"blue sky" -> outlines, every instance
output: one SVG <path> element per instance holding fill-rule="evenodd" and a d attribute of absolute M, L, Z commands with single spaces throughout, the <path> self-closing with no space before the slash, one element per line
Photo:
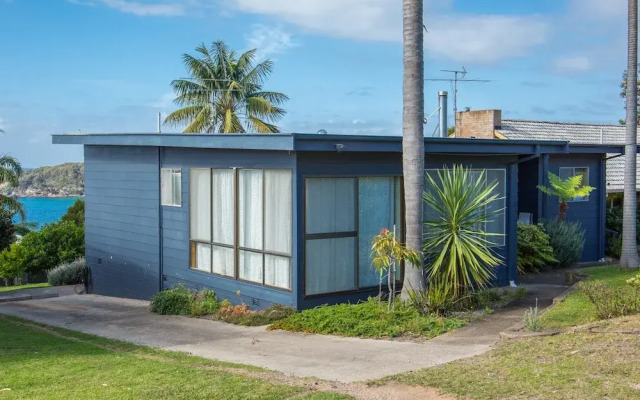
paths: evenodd
<path fill-rule="evenodd" d="M 186 76 L 180 55 L 192 52 L 199 43 L 223 40 L 239 51 L 259 47 L 261 57 L 275 60 L 275 71 L 264 88 L 289 94 L 286 118 L 279 124 L 285 132 L 315 132 L 322 128 L 331 133 L 401 134 L 402 103 L 401 0 L 46 0 L 0 0 L 0 128 L 7 132 L 0 137 L 0 153 L 14 154 L 27 168 L 83 159 L 81 147 L 51 145 L 51 133 L 86 132 L 154 132 L 158 112 L 165 114 L 175 109 L 169 84 L 172 79 Z M 425 38 L 427 78 L 448 78 L 441 70 L 467 67 L 469 79 L 490 79 L 490 83 L 460 85 L 458 107 L 503 109 L 504 118 L 616 123 L 624 114 L 618 84 L 626 63 L 626 0 L 492 0 L 425 0 L 425 18 L 429 32 Z M 437 91 L 452 89 L 447 82 L 426 82 L 426 115 L 437 109 Z M 428 124 L 425 134 L 431 135 L 436 125 Z"/>

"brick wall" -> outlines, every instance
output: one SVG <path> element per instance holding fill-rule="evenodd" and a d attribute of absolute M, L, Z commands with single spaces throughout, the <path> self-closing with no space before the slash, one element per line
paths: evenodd
<path fill-rule="evenodd" d="M 468 111 L 458 112 L 456 118 L 456 137 L 469 138 L 494 139 L 494 131 L 501 127 L 501 110 L 475 110 L 473 111 Z"/>

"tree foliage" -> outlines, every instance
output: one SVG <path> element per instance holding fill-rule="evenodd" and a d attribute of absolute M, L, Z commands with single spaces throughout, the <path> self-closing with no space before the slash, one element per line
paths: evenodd
<path fill-rule="evenodd" d="M 13 243 L 17 240 L 18 235 L 23 236 L 25 235 L 35 228 L 36 224 L 31 222 L 22 222 L 16 223 L 14 219 L 18 211 L 12 211 L 4 208 L 0 208 L 0 252 L 8 248 Z"/>
<path fill-rule="evenodd" d="M 274 123 L 280 120 L 285 114 L 285 110 L 279 107 L 289 98 L 282 93 L 262 90 L 263 84 L 273 69 L 273 61 L 266 60 L 254 65 L 256 58 L 256 49 L 250 50 L 239 56 L 222 41 L 216 41 L 208 48 L 203 44 L 196 48 L 197 56 L 183 54 L 183 61 L 189 77 L 172 81 L 171 85 L 176 94 L 175 103 L 182 107 L 168 115 L 165 120 L 166 124 L 176 126 L 186 124 L 185 133 L 242 133 L 246 132 L 277 133 L 279 129 Z"/>
<path fill-rule="evenodd" d="M 24 236 L 20 242 L 12 244 L 10 248 L 0 253 L 0 269 L 7 270 L 16 270 L 22 273 L 27 272 L 35 274 L 41 273 L 57 266 L 62 263 L 71 262 L 84 256 L 84 229 L 69 221 L 64 221 L 54 224 L 46 225 L 41 230 L 31 232 Z"/>
<path fill-rule="evenodd" d="M 431 208 L 434 216 L 424 223 L 425 238 L 423 248 L 425 255 L 428 280 L 430 285 L 443 285 L 459 297 L 474 286 L 485 288 L 494 276 L 494 270 L 502 261 L 490 248 L 493 238 L 499 235 L 486 232 L 483 228 L 487 222 L 491 221 L 501 210 L 489 211 L 488 206 L 499 197 L 494 191 L 498 183 L 485 184 L 484 170 L 479 177 L 472 175 L 470 170 L 460 165 L 456 165 L 452 169 L 446 168 L 438 171 L 438 182 L 427 173 L 426 177 L 428 190 L 423 195 L 424 202 Z"/>
<path fill-rule="evenodd" d="M 554 266 L 561 268 L 567 268 L 572 266 L 580 260 L 584 247 L 584 231 L 579 222 L 572 223 L 555 219 L 543 222 L 545 232 L 549 235 L 551 247 L 553 248 L 553 255 L 557 262 Z"/>
<path fill-rule="evenodd" d="M 539 185 L 536 187 L 544 193 L 551 196 L 555 196 L 559 198 L 559 206 L 558 219 L 562 221 L 566 220 L 566 213 L 568 206 L 568 201 L 575 198 L 588 196 L 596 188 L 586 185 L 582 185 L 582 176 L 578 175 L 563 179 L 551 172 L 548 172 L 548 176 L 550 187 Z"/>
<path fill-rule="evenodd" d="M 81 199 L 77 199 L 72 206 L 70 206 L 65 214 L 61 217 L 61 221 L 66 221 L 73 222 L 76 226 L 83 227 L 85 223 L 85 202 Z"/>
<path fill-rule="evenodd" d="M 4 156 L 0 157 L 0 185 L 5 184 L 11 187 L 16 187 L 19 183 L 19 178 L 22 173 L 22 168 L 20 163 L 14 158 L 5 154 Z M 18 200 L 13 197 L 2 194 L 0 194 L 0 208 L 9 210 L 19 214 L 20 218 L 24 221 L 26 215 L 23 206 Z"/>
<path fill-rule="evenodd" d="M 545 233 L 541 224 L 533 225 L 518 224 L 517 247 L 517 268 L 521 273 L 532 272 L 539 272 L 541 267 L 549 265 L 555 264 L 559 261 L 553 255 L 553 249 L 550 243 L 550 239 L 549 235 Z"/>

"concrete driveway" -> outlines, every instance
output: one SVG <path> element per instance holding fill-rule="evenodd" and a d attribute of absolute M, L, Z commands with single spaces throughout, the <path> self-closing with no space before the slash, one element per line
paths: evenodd
<path fill-rule="evenodd" d="M 174 316 L 161 316 L 149 312 L 149 302 L 92 295 L 80 295 L 0 304 L 0 313 L 16 316 L 45 324 L 161 349 L 186 352 L 207 358 L 262 367 L 298 377 L 311 377 L 348 383 L 379 378 L 389 375 L 429 367 L 480 354 L 490 349 L 499 339 L 499 332 L 522 320 L 523 308 L 529 305 L 527 301 L 472 323 L 456 331 L 421 343 L 366 339 L 267 331 L 262 327 L 242 327 L 214 321 Z M 545 297 L 549 300 L 566 288 L 560 285 L 541 285 L 537 288 L 529 287 L 529 299 Z"/>

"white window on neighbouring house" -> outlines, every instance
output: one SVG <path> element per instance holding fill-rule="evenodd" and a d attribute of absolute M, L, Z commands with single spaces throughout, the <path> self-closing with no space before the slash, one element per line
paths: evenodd
<path fill-rule="evenodd" d="M 574 176 L 582 176 L 582 181 L 580 185 L 585 186 L 589 185 L 589 167 L 559 167 L 559 177 L 564 180 Z M 580 202 L 589 201 L 589 195 L 582 197 L 576 197 L 568 201 L 570 202 Z"/>
<path fill-rule="evenodd" d="M 168 206 L 181 207 L 181 169 L 163 168 L 161 170 L 161 205 Z"/>
<path fill-rule="evenodd" d="M 283 289 L 291 289 L 292 225 L 292 213 L 293 195 L 291 170 L 267 169 L 197 169 L 190 169 L 190 216 L 191 268 L 201 271 Z"/>

